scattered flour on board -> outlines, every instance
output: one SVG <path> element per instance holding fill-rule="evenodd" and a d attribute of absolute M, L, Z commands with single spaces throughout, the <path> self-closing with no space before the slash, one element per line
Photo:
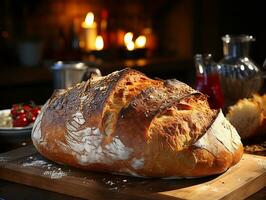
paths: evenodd
<path fill-rule="evenodd" d="M 259 159 L 258 158 L 257 163 L 263 170 L 266 170 L 266 161 L 261 159 Z"/>
<path fill-rule="evenodd" d="M 58 179 L 63 177 L 67 175 L 67 172 L 63 171 L 60 167 L 56 167 L 58 166 L 52 164 L 47 161 L 41 159 L 35 158 L 34 159 L 31 155 L 30 157 L 28 157 L 26 161 L 21 164 L 22 167 L 31 167 L 40 168 L 44 170 L 43 175 L 48 177 L 52 179 Z"/>
<path fill-rule="evenodd" d="M 24 167 L 43 167 L 48 163 L 46 161 L 42 160 L 34 160 L 30 162 L 26 162 L 21 165 Z"/>
<path fill-rule="evenodd" d="M 67 173 L 66 173 L 59 168 L 60 169 L 48 171 L 43 172 L 43 175 L 50 177 L 52 179 L 59 179 L 67 175 Z"/>
<path fill-rule="evenodd" d="M 111 185 L 111 186 L 115 184 L 115 183 L 109 180 L 109 181 L 106 182 L 106 184 Z"/>
<path fill-rule="evenodd" d="M 8 160 L 8 159 L 4 157 L 0 157 L 0 162 L 7 162 Z"/>
<path fill-rule="evenodd" d="M 251 162 L 251 160 L 259 166 L 262 170 L 266 170 L 266 160 L 260 159 L 262 158 L 255 157 L 251 157 L 250 160 Z"/>
<path fill-rule="evenodd" d="M 204 185 L 199 188 L 201 190 L 207 191 L 218 192 L 218 189 L 215 187 L 207 185 Z"/>

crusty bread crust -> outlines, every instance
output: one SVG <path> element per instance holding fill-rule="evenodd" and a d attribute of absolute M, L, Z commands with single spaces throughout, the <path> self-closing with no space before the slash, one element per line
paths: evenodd
<path fill-rule="evenodd" d="M 53 95 L 43 107 L 41 113 L 36 120 L 32 133 L 32 140 L 38 151 L 47 158 L 56 162 L 90 170 L 119 173 L 145 177 L 200 177 L 224 172 L 239 161 L 243 153 L 243 148 L 239 137 L 236 131 L 224 117 L 221 111 L 210 109 L 205 95 L 194 90 L 185 84 L 175 80 L 162 81 L 150 79 L 138 71 L 127 69 L 102 77 L 94 77 L 86 82 L 81 83 L 70 89 Z"/>

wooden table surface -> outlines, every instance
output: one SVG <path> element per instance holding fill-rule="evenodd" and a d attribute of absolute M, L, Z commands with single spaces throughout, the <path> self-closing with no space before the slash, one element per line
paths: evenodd
<path fill-rule="evenodd" d="M 0 179 L 0 199 L 28 199 L 56 199 L 62 200 L 63 199 L 67 200 L 78 199 L 80 198 L 78 198 L 65 195 L 36 188 L 16 183 L 3 180 Z M 252 200 L 257 199 L 265 199 L 266 197 L 266 189 L 265 187 L 258 192 L 246 199 Z"/>
<path fill-rule="evenodd" d="M 50 200 L 80 200 L 80 198 L 64 195 L 57 193 L 39 189 L 11 182 L 3 180 L 0 180 L 0 198 L 7 200 L 11 199 L 14 200 L 22 200 L 20 199 L 28 200 L 32 199 L 45 200 L 49 199 Z M 248 200 L 265 200 L 266 198 L 266 187 L 263 188 L 263 189 L 246 199 Z"/>

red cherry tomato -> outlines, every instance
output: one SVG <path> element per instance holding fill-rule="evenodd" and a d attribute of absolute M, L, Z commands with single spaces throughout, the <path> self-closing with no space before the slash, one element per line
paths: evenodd
<path fill-rule="evenodd" d="M 13 127 L 23 127 L 28 125 L 29 124 L 29 120 L 27 119 L 26 114 L 20 114 L 22 115 L 18 115 L 14 120 L 13 118 Z"/>
<path fill-rule="evenodd" d="M 27 119 L 29 122 L 30 123 L 35 121 L 36 120 L 36 116 L 31 112 L 30 112 L 26 114 Z"/>
<path fill-rule="evenodd" d="M 25 104 L 24 106 L 23 104 L 23 108 L 25 112 L 31 112 L 32 108 L 30 105 Z"/>
<path fill-rule="evenodd" d="M 26 126 L 35 121 L 37 116 L 40 112 L 40 107 L 36 106 L 34 102 L 32 102 L 28 104 L 22 103 L 24 104 L 16 104 L 12 105 L 11 111 L 11 115 L 13 119 L 13 126 L 16 127 L 22 127 Z"/>
<path fill-rule="evenodd" d="M 15 117 L 24 113 L 25 113 L 25 111 L 22 105 L 20 104 L 14 104 L 11 109 L 11 114 L 14 119 Z"/>
<path fill-rule="evenodd" d="M 40 107 L 35 107 L 33 108 L 32 108 L 31 112 L 36 118 L 37 116 L 40 112 L 41 112 Z"/>

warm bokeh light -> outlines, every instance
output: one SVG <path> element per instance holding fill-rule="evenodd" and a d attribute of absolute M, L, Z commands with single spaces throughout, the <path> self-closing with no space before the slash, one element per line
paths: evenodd
<path fill-rule="evenodd" d="M 104 44 L 103 37 L 99 35 L 96 37 L 95 44 L 96 51 L 97 50 L 102 50 L 104 46 Z"/>
<path fill-rule="evenodd" d="M 127 41 L 126 46 L 127 50 L 130 51 L 134 50 L 135 46 L 134 42 L 132 41 L 128 42 Z"/>
<path fill-rule="evenodd" d="M 127 50 L 131 51 L 134 50 L 135 46 L 135 45 L 133 41 L 133 33 L 131 32 L 127 32 L 124 36 L 124 42 L 127 49 Z"/>
<path fill-rule="evenodd" d="M 95 44 L 96 46 L 97 29 L 97 24 L 98 23 L 94 22 L 94 14 L 92 12 L 88 12 L 86 16 L 85 21 L 83 21 L 81 25 L 83 29 L 84 41 L 84 47 L 86 51 L 89 51 L 97 49 L 96 48 Z M 82 47 L 81 44 L 80 46 Z"/>
<path fill-rule="evenodd" d="M 86 28 L 91 27 L 93 25 L 94 19 L 94 14 L 92 12 L 88 12 L 86 16 L 85 20 L 82 24 L 83 27 Z"/>
<path fill-rule="evenodd" d="M 138 48 L 144 48 L 146 44 L 146 37 L 142 35 L 138 37 L 135 42 L 135 47 Z"/>
<path fill-rule="evenodd" d="M 127 44 L 132 42 L 133 38 L 133 33 L 131 32 L 127 32 L 124 36 L 124 42 L 127 46 Z"/>

